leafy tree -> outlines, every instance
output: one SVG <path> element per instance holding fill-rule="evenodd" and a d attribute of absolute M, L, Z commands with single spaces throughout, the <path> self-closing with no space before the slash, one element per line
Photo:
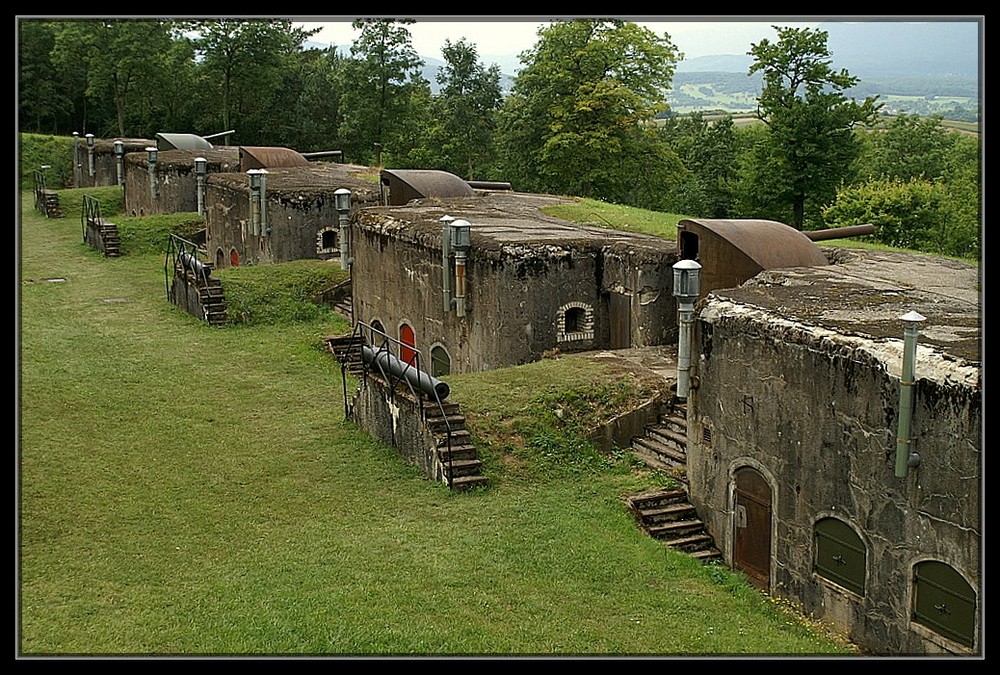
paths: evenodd
<path fill-rule="evenodd" d="M 420 75 L 419 69 L 423 64 L 412 46 L 412 38 L 406 26 L 415 22 L 409 19 L 358 19 L 352 25 L 362 32 L 351 46 L 351 57 L 340 71 L 343 78 L 341 108 L 344 112 L 339 135 L 352 162 L 381 161 L 381 151 L 376 155 L 376 146 L 403 156 L 410 151 L 418 135 L 411 128 L 418 123 L 420 111 L 414 107 L 421 101 L 422 93 L 413 90 L 424 89 L 429 95 L 429 84 Z"/>
<path fill-rule="evenodd" d="M 728 115 L 711 122 L 705 119 L 700 112 L 684 117 L 672 117 L 664 120 L 661 132 L 669 146 L 675 151 L 691 174 L 690 183 L 685 190 L 685 195 L 676 207 L 676 212 L 700 215 L 709 218 L 729 218 L 733 200 L 733 187 L 737 174 L 737 141 L 732 117 Z"/>
<path fill-rule="evenodd" d="M 113 104 L 114 117 L 113 128 L 98 129 L 100 135 L 116 134 L 122 136 L 126 135 L 129 107 L 139 91 L 152 86 L 165 69 L 164 55 L 171 50 L 173 22 L 161 20 L 117 19 L 96 19 L 62 22 L 53 51 L 58 63 L 72 67 L 75 61 L 81 61 L 86 66 L 87 98 L 96 102 L 109 101 Z"/>
<path fill-rule="evenodd" d="M 884 130 L 878 130 L 864 136 L 866 141 L 861 163 L 860 176 L 865 177 L 884 177 L 900 179 L 921 178 L 931 180 L 944 176 L 948 151 L 956 135 L 944 127 L 940 116 L 925 118 L 915 115 L 902 115 L 892 119 Z"/>
<path fill-rule="evenodd" d="M 34 131 L 40 133 L 45 130 L 53 134 L 70 123 L 67 111 L 72 110 L 72 102 L 66 93 L 70 84 L 52 61 L 51 54 L 55 44 L 57 23 L 37 20 L 24 20 L 18 24 L 18 62 L 19 126 L 22 131 Z"/>
<path fill-rule="evenodd" d="M 341 70 L 344 60 L 334 46 L 320 53 L 307 53 L 302 62 L 302 90 L 293 110 L 292 120 L 294 125 L 293 135 L 296 141 L 288 141 L 295 147 L 310 152 L 342 149 L 338 134 L 342 119 L 341 97 Z"/>
<path fill-rule="evenodd" d="M 836 201 L 823 211 L 824 220 L 831 225 L 842 226 L 870 223 L 876 226 L 875 239 L 890 246 L 948 255 L 975 257 L 979 255 L 977 231 L 966 219 L 956 218 L 947 187 L 943 184 L 916 178 L 904 180 L 883 177 L 858 186 L 843 188 L 838 194 Z"/>
<path fill-rule="evenodd" d="M 216 118 L 225 131 L 235 129 L 245 143 L 267 144 L 279 140 L 268 130 L 275 120 L 276 106 L 280 100 L 279 92 L 285 84 L 285 72 L 299 56 L 302 42 L 317 31 L 294 28 L 288 20 L 227 19 L 195 20 L 185 25 L 198 36 L 193 41 L 200 61 L 201 87 L 213 93 L 220 106 L 220 111 Z"/>
<path fill-rule="evenodd" d="M 499 66 L 494 65 L 487 69 L 480 64 L 475 45 L 462 39 L 455 43 L 446 40 L 442 51 L 446 64 L 438 70 L 437 81 L 442 86 L 434 104 L 435 127 L 428 135 L 434 147 L 438 148 L 444 169 L 471 179 L 483 172 L 490 155 L 496 115 L 502 101 Z"/>
<path fill-rule="evenodd" d="M 666 34 L 662 36 L 625 20 L 577 20 L 556 22 L 539 30 L 536 45 L 519 57 L 524 65 L 503 108 L 500 137 L 502 169 L 520 182 L 519 189 L 578 195 L 619 202 L 636 193 L 635 179 L 653 177 L 663 179 L 672 173 L 676 158 L 666 152 L 652 122 L 666 107 L 664 100 L 680 55 Z"/>
<path fill-rule="evenodd" d="M 756 159 L 767 163 L 748 174 L 751 178 L 763 179 L 752 193 L 758 204 L 780 204 L 790 210 L 791 224 L 798 229 L 803 229 L 807 202 L 822 205 L 832 200 L 840 183 L 849 176 L 860 150 L 854 131 L 856 126 L 873 124 L 881 107 L 872 96 L 861 103 L 846 98 L 842 91 L 855 85 L 857 80 L 845 71 L 832 69 L 826 31 L 777 27 L 778 42 L 763 39 L 748 52 L 755 60 L 747 74 L 762 73 L 763 88 L 758 100 L 757 116 L 767 126 L 770 148 L 757 148 Z"/>

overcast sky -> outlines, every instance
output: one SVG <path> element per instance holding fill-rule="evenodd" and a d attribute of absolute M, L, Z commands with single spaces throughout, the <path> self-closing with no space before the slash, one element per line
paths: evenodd
<path fill-rule="evenodd" d="M 441 49 L 446 39 L 456 42 L 463 38 L 475 44 L 480 57 L 515 56 L 534 45 L 537 39 L 537 29 L 547 24 L 541 17 L 520 18 L 507 16 L 493 17 L 477 16 L 467 17 L 416 16 L 416 23 L 408 26 L 415 49 L 420 56 L 441 59 Z M 753 44 L 764 38 L 775 39 L 776 35 L 771 26 L 776 23 L 784 26 L 813 27 L 830 17 L 798 21 L 760 16 L 742 18 L 697 17 L 702 20 L 690 20 L 686 17 L 661 17 L 681 20 L 652 21 L 660 17 L 625 17 L 661 35 L 666 31 L 673 43 L 688 59 L 704 55 L 734 54 L 745 55 Z M 302 23 L 309 28 L 322 27 L 321 32 L 312 37 L 314 41 L 349 47 L 360 32 L 351 27 L 352 17 L 302 17 Z"/>

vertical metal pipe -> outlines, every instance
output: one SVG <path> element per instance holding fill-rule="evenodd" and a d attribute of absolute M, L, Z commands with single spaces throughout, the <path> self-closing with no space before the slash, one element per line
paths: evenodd
<path fill-rule="evenodd" d="M 919 330 L 919 323 L 926 318 L 913 310 L 899 318 L 905 322 L 904 333 L 904 345 L 902 371 L 900 385 L 899 420 L 898 424 L 895 469 L 895 477 L 906 477 L 911 459 L 911 442 L 910 433 L 913 410 L 913 390 L 915 383 L 915 365 L 916 347 Z"/>
<path fill-rule="evenodd" d="M 457 317 L 463 317 L 466 315 L 465 300 L 465 281 L 466 251 L 458 249 L 455 255 L 455 267 L 456 287 L 455 291 L 456 313 Z"/>
<path fill-rule="evenodd" d="M 693 303 L 682 301 L 680 305 L 680 319 L 678 349 L 677 384 L 677 397 L 686 399 L 689 393 L 690 385 L 690 365 L 691 343 L 691 333 L 693 313 Z"/>
<path fill-rule="evenodd" d="M 270 228 L 268 225 L 268 210 L 267 203 L 266 182 L 267 170 L 261 168 L 260 173 L 260 188 L 259 199 L 260 221 L 260 231 L 261 235 L 266 235 L 270 234 Z"/>
<path fill-rule="evenodd" d="M 451 279 L 450 256 L 451 222 L 455 219 L 448 215 L 444 215 L 439 220 L 442 224 L 442 277 L 443 299 L 443 311 L 447 314 L 451 309 Z"/>

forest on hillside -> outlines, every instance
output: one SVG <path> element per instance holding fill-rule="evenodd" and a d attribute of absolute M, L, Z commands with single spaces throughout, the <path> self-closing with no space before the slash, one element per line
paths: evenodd
<path fill-rule="evenodd" d="M 739 90 L 739 77 L 698 85 L 696 94 L 737 98 L 762 124 L 740 126 L 727 116 L 673 115 L 670 97 L 686 81 L 677 70 L 680 55 L 671 40 L 629 21 L 584 19 L 554 22 L 541 31 L 508 92 L 502 86 L 498 67 L 484 67 L 473 43 L 446 42 L 433 93 L 411 41 L 410 20 L 372 19 L 355 22 L 360 32 L 347 55 L 332 49 L 305 48 L 311 33 L 282 20 L 222 19 L 185 20 L 88 18 L 67 20 L 21 19 L 18 25 L 18 127 L 23 132 L 64 136 L 92 133 L 99 138 L 152 138 L 160 132 L 211 134 L 234 130 L 227 143 L 285 147 L 302 152 L 340 150 L 347 163 L 446 170 L 467 179 L 509 181 L 519 191 L 566 194 L 702 218 L 767 218 L 805 230 L 873 222 L 884 244 L 976 259 L 980 254 L 981 152 L 979 137 L 949 132 L 940 114 L 910 114 L 876 94 L 855 97 L 863 83 L 838 67 L 823 30 L 780 29 L 776 40 L 755 45 L 751 67 L 741 80 L 760 83 L 752 93 Z"/>

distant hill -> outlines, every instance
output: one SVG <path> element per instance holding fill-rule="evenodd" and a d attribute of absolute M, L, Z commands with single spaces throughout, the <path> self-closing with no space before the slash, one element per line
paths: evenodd
<path fill-rule="evenodd" d="M 949 76 L 979 78 L 980 63 L 978 26 L 973 22 L 920 22 L 881 21 L 877 22 L 823 22 L 818 28 L 828 33 L 827 45 L 832 55 L 832 65 L 836 70 L 845 69 L 852 75 L 861 79 L 896 77 L 907 78 Z M 682 61 L 677 67 L 677 73 L 706 72 L 747 73 L 754 60 L 747 54 L 725 54 L 698 57 Z"/>
<path fill-rule="evenodd" d="M 980 24 L 970 20 L 941 20 L 922 22 L 894 21 L 828 21 L 818 26 L 829 34 L 827 44 L 832 56 L 831 64 L 836 70 L 845 69 L 860 80 L 858 86 L 846 93 L 856 98 L 877 95 L 885 102 L 890 97 L 912 98 L 916 100 L 891 101 L 892 110 L 925 114 L 949 109 L 953 102 L 936 103 L 934 99 L 959 98 L 957 118 L 978 116 L 981 83 Z M 759 75 L 747 76 L 753 59 L 745 54 L 721 54 L 686 59 L 678 64 L 668 102 L 677 112 L 714 108 L 733 111 L 752 110 L 762 81 Z M 520 64 L 516 55 L 480 55 L 480 60 L 486 67 L 497 63 L 502 73 L 501 90 L 509 92 Z M 421 71 L 434 93 L 438 93 L 437 74 L 445 61 L 421 55 L 425 65 Z M 329 48 L 319 43 L 306 43 L 306 47 Z M 349 54 L 349 47 L 337 47 L 343 54 Z"/>

